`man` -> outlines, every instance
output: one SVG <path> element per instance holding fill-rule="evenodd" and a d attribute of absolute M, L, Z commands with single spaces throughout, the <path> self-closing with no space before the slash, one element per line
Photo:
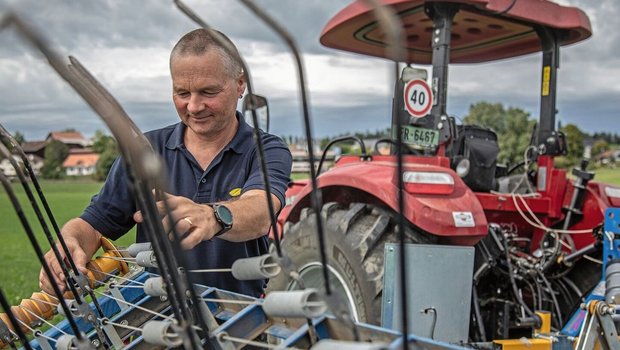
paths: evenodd
<path fill-rule="evenodd" d="M 153 147 L 164 158 L 170 181 L 167 201 L 178 232 L 185 232 L 181 245 L 187 252 L 188 269 L 230 268 L 234 260 L 268 253 L 267 231 L 271 225 L 255 142 L 252 137 L 252 129 L 236 110 L 237 102 L 244 92 L 246 83 L 239 54 L 231 43 L 223 48 L 207 30 L 197 29 L 183 36 L 171 51 L 170 64 L 174 105 L 182 122 L 146 134 Z M 117 159 L 100 193 L 94 197 L 81 216 L 66 223 L 62 230 L 62 234 L 79 269 L 85 272 L 85 265 L 98 249 L 101 235 L 115 240 L 143 219 L 130 193 L 122 161 Z M 277 212 L 283 205 L 285 192 L 290 174 L 292 159 L 287 147 L 279 138 L 262 132 L 273 200 Z M 202 273 L 194 277 L 203 284 L 258 297 L 263 291 L 264 281 L 236 281 L 231 274 L 215 273 Z M 55 276 L 57 285 L 63 286 L 64 277 L 55 258 L 49 251 L 45 257 Z M 39 283 L 44 291 L 52 292 L 51 283 L 42 270 Z M 138 224 L 137 242 L 147 241 L 142 227 Z M 169 229 L 168 220 L 164 218 L 164 226 Z"/>

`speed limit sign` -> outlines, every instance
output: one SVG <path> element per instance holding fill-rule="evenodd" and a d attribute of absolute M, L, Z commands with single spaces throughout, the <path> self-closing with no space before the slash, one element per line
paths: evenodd
<path fill-rule="evenodd" d="M 426 116 L 429 112 L 431 108 L 433 100 L 432 91 L 426 81 L 419 79 L 408 81 L 404 88 L 404 99 L 405 107 L 411 116 L 418 118 Z"/>

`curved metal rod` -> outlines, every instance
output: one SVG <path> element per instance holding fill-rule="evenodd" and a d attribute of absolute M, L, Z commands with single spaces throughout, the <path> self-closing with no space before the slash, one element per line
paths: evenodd
<path fill-rule="evenodd" d="M 193 291 L 194 287 L 185 273 L 185 284 L 178 275 L 178 262 L 175 256 L 184 262 L 179 242 L 176 238 L 171 242 L 167 239 L 152 192 L 153 188 L 161 189 L 166 187 L 165 169 L 161 160 L 158 155 L 154 153 L 149 143 L 122 108 L 109 93 L 74 57 L 70 57 L 70 70 L 73 74 L 70 83 L 85 99 L 102 118 L 117 139 L 125 164 L 129 178 L 135 196 L 144 215 L 144 223 L 147 227 L 145 231 L 151 240 L 162 275 L 166 283 L 166 287 L 175 316 L 179 325 L 185 332 L 184 340 L 189 342 L 188 346 L 198 350 L 201 346 L 194 330 L 190 323 L 192 316 L 185 301 L 185 294 L 187 290 Z M 203 316 L 198 313 L 201 321 Z M 200 325 L 206 327 L 205 323 Z"/>
<path fill-rule="evenodd" d="M 403 214 L 405 206 L 404 186 L 403 175 L 404 170 L 403 161 L 403 146 L 401 118 L 393 118 L 397 112 L 395 108 L 392 108 L 393 120 L 397 120 L 396 127 L 397 178 L 398 192 L 398 218 L 399 240 L 400 254 L 399 258 L 401 287 L 400 288 L 402 306 L 402 310 L 408 310 L 407 295 L 408 286 L 407 279 L 407 260 L 405 247 L 406 229 L 407 223 Z M 394 67 L 395 81 L 399 80 L 399 62 L 406 62 L 405 42 L 402 30 L 402 22 L 392 9 L 384 5 L 379 0 L 364 0 L 365 3 L 371 6 L 376 17 L 386 36 L 388 55 L 395 63 Z M 408 325 L 408 312 L 401 312 L 402 322 L 403 348 L 408 349 L 407 339 Z"/>
<path fill-rule="evenodd" d="M 3 19 L 2 28 L 12 23 L 24 37 L 45 55 L 51 65 L 63 79 L 67 81 L 74 89 L 106 123 L 117 139 L 131 179 L 147 179 L 150 186 L 146 187 L 144 198 L 152 200 L 151 187 L 164 188 L 165 181 L 161 177 L 161 162 L 157 162 L 148 142 L 118 103 L 114 99 L 74 58 L 70 58 L 72 65 L 68 67 L 63 62 L 59 55 L 47 45 L 45 41 L 35 30 L 11 13 Z M 199 341 L 192 335 L 196 333 L 187 322 L 190 318 L 190 313 L 185 303 L 180 298 L 185 295 L 185 288 L 176 278 L 177 270 L 172 273 L 162 274 L 163 279 L 173 281 L 166 284 L 169 289 L 171 298 L 171 304 L 180 326 L 186 334 L 185 338 L 189 339 L 191 348 L 200 349 Z M 156 230 L 146 230 L 152 237 L 155 249 L 158 237 L 157 232 L 164 232 L 157 210 L 153 211 L 154 205 L 150 207 L 141 200 L 147 225 L 155 225 Z M 169 266 L 170 258 L 162 248 L 157 253 L 162 269 L 166 272 L 173 271 Z M 145 186 L 133 186 L 138 199 L 142 199 L 139 192 L 145 192 Z M 170 246 L 170 241 L 162 244 Z M 193 285 L 187 286 L 192 289 Z M 77 332 L 78 337 L 82 336 Z"/>
<path fill-rule="evenodd" d="M 320 214 L 322 201 L 321 194 L 318 188 L 316 169 L 314 168 L 315 160 L 313 148 L 313 137 L 311 127 L 307 94 L 303 62 L 300 53 L 294 40 L 291 35 L 270 16 L 257 6 L 251 0 L 239 0 L 247 7 L 258 17 L 262 20 L 284 40 L 293 54 L 299 78 L 299 83 L 303 114 L 303 119 L 308 148 L 308 156 L 310 165 L 311 187 L 311 202 L 316 220 L 316 228 L 319 241 L 320 253 L 326 295 L 331 295 L 331 288 L 329 279 L 325 237 L 322 218 Z"/>
<path fill-rule="evenodd" d="M 7 158 L 13 167 L 26 194 L 33 210 L 43 230 L 45 236 L 59 265 L 62 272 L 67 278 L 66 283 L 78 305 L 83 305 L 85 301 L 82 295 L 78 290 L 78 286 L 83 288 L 86 293 L 91 289 L 86 287 L 86 282 L 85 277 L 81 274 L 82 280 L 78 280 L 79 277 L 69 270 L 64 260 L 60 254 L 58 247 L 55 243 L 48 226 L 30 187 L 21 168 L 12 156 L 11 152 L 6 148 L 4 144 L 0 141 L 0 154 Z M 82 318 L 87 322 L 91 323 L 96 330 L 99 337 L 103 341 L 108 341 L 104 335 L 102 329 L 95 318 L 89 317 L 85 314 Z M 103 311 L 95 297 L 93 304 L 100 316 L 103 316 Z M 74 264 L 73 259 L 67 251 L 65 251 L 66 258 Z M 91 308 L 87 308 L 88 312 L 92 312 Z"/>
<path fill-rule="evenodd" d="M 366 147 L 362 139 L 358 137 L 354 136 L 342 136 L 344 137 L 337 138 L 331 141 L 326 145 L 320 160 L 317 169 L 317 174 L 321 174 L 322 167 L 326 158 L 328 149 L 335 144 L 339 142 L 352 140 L 357 142 L 360 146 L 361 152 L 361 156 L 360 154 L 361 159 L 366 160 L 369 158 L 367 154 Z"/>
<path fill-rule="evenodd" d="M 254 100 L 254 92 L 249 67 L 239 53 L 239 59 L 244 71 L 248 91 L 251 101 L 251 112 L 253 123 L 253 135 L 257 146 L 259 162 L 261 166 L 261 172 L 267 198 L 268 207 L 276 250 L 279 259 L 283 257 L 280 241 L 280 235 L 277 223 L 277 218 L 271 194 L 271 189 L 270 184 L 264 151 L 264 147 L 260 133 L 258 118 L 256 111 L 256 104 Z M 187 16 L 193 21 L 204 29 L 210 32 L 218 43 L 230 52 L 234 52 L 229 43 L 223 39 L 220 33 L 212 28 L 190 8 L 180 0 L 174 0 L 175 5 Z"/>
<path fill-rule="evenodd" d="M 0 123 L 0 139 L 4 138 L 6 143 L 9 143 L 13 149 L 17 151 L 21 159 L 34 186 L 38 196 L 45 210 L 47 216 L 53 228 L 59 242 L 75 275 L 79 277 L 81 273 L 77 268 L 74 261 L 70 255 L 63 237 L 60 233 L 60 229 L 43 192 L 33 169 L 30 161 L 21 146 L 7 130 Z"/>
<path fill-rule="evenodd" d="M 11 307 L 6 298 L 1 288 L 0 289 L 0 304 L 5 311 L 9 319 L 12 324 L 14 332 L 16 333 L 24 348 L 28 350 L 33 350 L 29 343 L 27 338 L 11 309 Z M 10 331 L 8 328 L 7 331 L 10 337 Z M 4 339 L 0 339 L 0 343 L 1 342 L 6 340 Z M 12 341 L 6 343 L 12 344 Z M 4 322 L 1 319 L 0 322 Z M 7 340 L 11 339 L 6 339 Z"/>
<path fill-rule="evenodd" d="M 58 286 L 54 282 L 54 276 L 49 266 L 45 260 L 40 246 L 20 204 L 12 188 L 10 183 L 2 171 L 0 173 L 0 180 L 14 208 L 35 252 L 35 253 L 41 264 L 46 275 L 52 283 L 51 284 L 53 289 L 66 316 L 72 330 L 77 339 L 81 341 L 86 337 L 84 335 L 79 329 L 71 311 L 68 306 L 64 297 Z"/>

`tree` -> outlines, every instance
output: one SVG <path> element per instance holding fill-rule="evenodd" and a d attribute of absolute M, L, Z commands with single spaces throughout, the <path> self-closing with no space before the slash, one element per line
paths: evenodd
<path fill-rule="evenodd" d="M 502 104 L 498 102 L 494 104 L 482 101 L 470 105 L 468 115 L 464 117 L 464 124 L 471 124 L 483 126 L 491 129 L 497 133 L 498 135 L 504 132 L 505 128 L 504 119 L 503 117 L 506 113 Z"/>
<path fill-rule="evenodd" d="M 53 140 L 46 146 L 44 154 L 44 158 L 45 158 L 43 167 L 41 169 L 41 174 L 43 178 L 50 179 L 57 179 L 63 177 L 63 172 L 62 165 L 67 156 L 69 152 L 68 146 L 61 142 L 57 140 Z"/>
<path fill-rule="evenodd" d="M 572 124 L 567 124 L 560 129 L 565 135 L 568 151 L 568 153 L 565 157 L 567 161 L 567 166 L 571 166 L 575 165 L 579 163 L 583 156 L 584 150 L 584 143 L 585 135 L 576 125 Z"/>
<path fill-rule="evenodd" d="M 14 135 L 14 138 L 19 145 L 23 145 L 24 141 L 25 143 L 25 138 L 23 134 L 21 132 L 17 131 L 16 131 Z"/>
<path fill-rule="evenodd" d="M 595 158 L 594 157 L 610 149 L 609 146 L 608 142 L 603 139 L 599 139 L 593 143 L 591 150 L 591 157 Z"/>
<path fill-rule="evenodd" d="M 101 130 L 97 130 L 93 139 L 93 150 L 100 154 L 99 160 L 97 161 L 96 168 L 93 178 L 96 180 L 101 181 L 105 180 L 112 165 L 115 159 L 118 157 L 119 153 L 116 140 L 113 137 L 106 134 Z"/>
<path fill-rule="evenodd" d="M 96 165 L 95 173 L 93 174 L 93 178 L 98 181 L 103 181 L 106 179 L 112 165 L 114 161 L 118 156 L 118 151 L 116 150 L 109 149 L 101 153 Z"/>

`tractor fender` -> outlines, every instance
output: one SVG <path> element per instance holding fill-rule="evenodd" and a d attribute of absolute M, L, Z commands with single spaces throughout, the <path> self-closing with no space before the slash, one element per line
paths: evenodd
<path fill-rule="evenodd" d="M 426 193 L 420 192 L 421 186 L 409 186 L 403 190 L 405 202 L 404 214 L 407 220 L 416 227 L 437 237 L 440 243 L 464 245 L 473 245 L 487 234 L 487 222 L 483 209 L 476 196 L 450 168 L 434 165 L 406 163 L 404 167 L 404 172 L 427 172 L 448 174 L 453 180 L 452 188 L 448 193 L 437 186 L 441 193 L 432 193 L 432 186 L 426 186 Z M 334 168 L 322 174 L 317 180 L 323 203 L 334 202 L 345 204 L 356 202 L 362 202 L 384 206 L 398 213 L 398 183 L 396 175 L 396 163 L 392 161 L 367 161 L 345 164 Z M 287 222 L 298 222 L 301 209 L 311 206 L 311 185 L 307 179 L 304 184 L 298 182 L 287 191 L 287 204 L 278 217 L 279 229 Z"/>

